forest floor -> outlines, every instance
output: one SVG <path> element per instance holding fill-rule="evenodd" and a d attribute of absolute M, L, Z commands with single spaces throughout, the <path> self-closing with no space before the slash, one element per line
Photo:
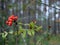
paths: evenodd
<path fill-rule="evenodd" d="M 51 44 L 49 45 L 60 45 L 60 35 L 56 36 L 54 36 L 50 39 L 49 43 Z"/>

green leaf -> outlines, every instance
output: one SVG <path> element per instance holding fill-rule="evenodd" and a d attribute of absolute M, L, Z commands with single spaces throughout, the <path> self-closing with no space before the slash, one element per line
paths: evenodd
<path fill-rule="evenodd" d="M 8 32 L 10 33 L 8 34 L 13 34 L 13 30 L 12 30 Z"/>
<path fill-rule="evenodd" d="M 25 31 L 22 33 L 22 37 L 25 38 L 26 36 L 26 31 Z"/>
<path fill-rule="evenodd" d="M 35 32 L 34 30 L 31 30 L 32 36 L 34 36 Z"/>
<path fill-rule="evenodd" d="M 18 35 L 19 35 L 25 31 L 23 29 L 19 29 L 18 31 Z M 15 34 L 16 35 L 17 35 L 17 31 L 13 33 Z"/>
<path fill-rule="evenodd" d="M 19 26 L 19 29 L 23 29 L 22 26 Z"/>
<path fill-rule="evenodd" d="M 33 29 L 34 29 L 35 25 L 32 21 L 29 26 Z"/>
<path fill-rule="evenodd" d="M 6 32 L 5 32 L 3 33 L 2 34 L 2 38 L 7 38 L 5 37 L 9 34 Z"/>
<path fill-rule="evenodd" d="M 17 24 L 22 25 L 22 23 L 20 22 Z"/>
<path fill-rule="evenodd" d="M 38 31 L 42 29 L 42 26 L 38 26 L 40 27 L 37 27 L 36 31 Z"/>
<path fill-rule="evenodd" d="M 35 32 L 34 30 L 27 30 L 28 35 L 33 36 L 34 36 Z"/>
<path fill-rule="evenodd" d="M 28 35 L 32 36 L 32 34 L 30 30 L 27 30 Z"/>

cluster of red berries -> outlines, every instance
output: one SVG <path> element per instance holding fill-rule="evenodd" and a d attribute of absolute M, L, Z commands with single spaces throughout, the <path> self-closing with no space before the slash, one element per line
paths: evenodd
<path fill-rule="evenodd" d="M 8 21 L 7 19 L 6 23 L 8 26 L 12 26 L 12 23 L 18 19 L 18 16 L 12 15 L 10 17 L 9 15 Z"/>

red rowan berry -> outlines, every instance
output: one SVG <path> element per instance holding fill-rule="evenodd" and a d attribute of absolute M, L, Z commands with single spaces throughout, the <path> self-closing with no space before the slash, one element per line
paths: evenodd
<path fill-rule="evenodd" d="M 9 21 L 8 26 L 12 26 L 12 22 L 10 22 Z"/>
<path fill-rule="evenodd" d="M 14 19 L 15 22 L 18 18 L 18 16 L 15 16 Z"/>
<path fill-rule="evenodd" d="M 14 20 L 14 17 L 16 16 L 12 15 L 7 19 L 11 19 Z"/>
<path fill-rule="evenodd" d="M 12 19 L 8 19 L 8 22 L 13 22 L 13 20 Z"/>

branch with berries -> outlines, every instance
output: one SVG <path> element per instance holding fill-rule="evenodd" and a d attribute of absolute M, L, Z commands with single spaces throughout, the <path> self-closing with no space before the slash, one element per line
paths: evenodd
<path fill-rule="evenodd" d="M 18 18 L 18 16 L 12 15 L 10 16 L 9 16 L 6 22 L 7 25 L 11 27 L 13 23 L 15 23 L 15 27 L 13 28 L 17 27 L 17 24 L 18 26 L 18 27 L 17 31 L 13 31 L 13 30 L 6 33 L 13 34 L 13 32 L 15 36 L 16 34 L 16 36 L 21 34 L 22 32 L 24 38 L 26 35 L 26 31 L 28 34 L 28 35 L 32 36 L 36 33 L 34 32 L 40 32 L 42 30 L 42 26 L 40 26 L 36 25 L 36 20 L 34 20 L 28 24 L 25 24 L 18 22 L 18 25 L 17 23 L 16 25 Z M 22 25 L 27 26 L 28 26 L 28 29 L 24 29 L 22 26 Z"/>
<path fill-rule="evenodd" d="M 18 18 L 18 16 L 12 15 L 11 15 L 6 22 L 6 23 L 8 26 L 12 26 L 13 22 L 16 22 Z"/>

